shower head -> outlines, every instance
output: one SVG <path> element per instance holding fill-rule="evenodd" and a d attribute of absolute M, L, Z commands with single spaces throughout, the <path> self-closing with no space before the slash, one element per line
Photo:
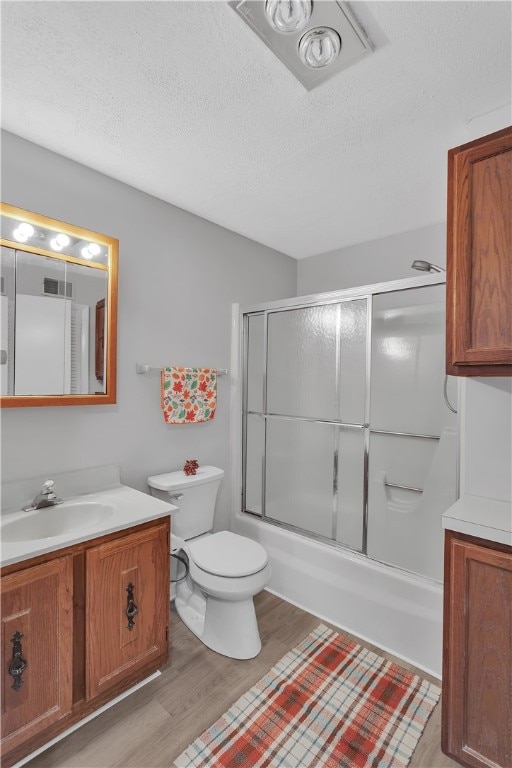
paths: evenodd
<path fill-rule="evenodd" d="M 428 272 L 444 272 L 447 271 L 443 268 L 433 264 L 427 261 L 421 260 L 414 260 L 412 264 L 411 263 L 411 268 L 419 271 Z"/>

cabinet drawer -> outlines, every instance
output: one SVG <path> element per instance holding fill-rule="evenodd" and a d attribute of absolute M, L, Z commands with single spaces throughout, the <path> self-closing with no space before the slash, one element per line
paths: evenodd
<path fill-rule="evenodd" d="M 169 612 L 169 577 L 162 578 L 169 570 L 169 549 L 168 526 L 164 524 L 87 550 L 86 555 L 86 698 L 90 699 L 117 685 L 137 670 L 159 659 L 165 660 L 167 653 L 167 632 Z"/>

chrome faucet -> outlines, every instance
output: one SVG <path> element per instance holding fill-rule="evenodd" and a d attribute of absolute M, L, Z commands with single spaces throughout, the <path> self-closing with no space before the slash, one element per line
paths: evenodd
<path fill-rule="evenodd" d="M 38 510 L 45 507 L 58 505 L 63 503 L 63 499 L 58 498 L 54 490 L 55 482 L 49 479 L 44 482 L 41 492 L 35 497 L 31 505 L 23 507 L 23 511 L 31 511 Z"/>

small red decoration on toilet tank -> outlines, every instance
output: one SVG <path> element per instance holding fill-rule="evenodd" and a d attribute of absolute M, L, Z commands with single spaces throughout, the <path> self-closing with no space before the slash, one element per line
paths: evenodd
<path fill-rule="evenodd" d="M 196 475 L 199 464 L 197 460 L 193 459 L 191 460 L 186 460 L 183 469 L 184 472 L 187 476 L 192 475 Z"/>

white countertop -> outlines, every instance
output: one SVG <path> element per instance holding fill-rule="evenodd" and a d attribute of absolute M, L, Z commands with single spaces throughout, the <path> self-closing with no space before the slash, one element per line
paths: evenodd
<path fill-rule="evenodd" d="M 512 546 L 512 503 L 487 498 L 468 495 L 464 495 L 442 515 L 443 528 L 487 540 Z"/>
<path fill-rule="evenodd" d="M 0 549 L 1 554 L 0 565 L 5 566 L 118 531 L 169 515 L 176 507 L 149 495 L 123 485 L 118 486 L 95 493 L 84 493 L 65 499 L 65 503 L 82 502 L 95 502 L 112 508 L 112 512 L 103 519 L 95 520 L 93 525 L 88 524 L 84 515 L 84 525 L 62 534 L 44 538 L 16 541 L 6 541 L 2 538 Z M 35 513 L 16 511 L 1 515 L 2 526 Z M 59 506 L 38 510 L 35 514 L 43 516 L 48 509 L 59 510 Z M 65 515 L 65 505 L 61 511 Z"/>

